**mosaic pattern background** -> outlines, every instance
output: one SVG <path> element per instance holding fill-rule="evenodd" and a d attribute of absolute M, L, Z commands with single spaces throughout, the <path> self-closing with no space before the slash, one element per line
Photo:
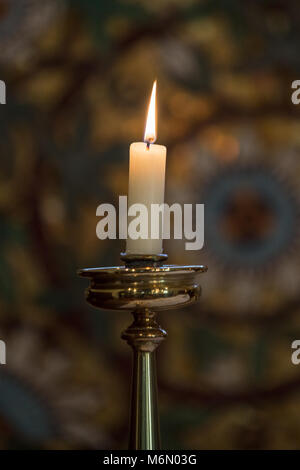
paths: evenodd
<path fill-rule="evenodd" d="M 0 106 L 0 337 L 7 343 L 7 366 L 0 366 L 0 449 L 34 448 L 39 449 L 126 448 L 130 376 L 130 349 L 118 338 L 131 319 L 125 314 L 94 310 L 84 303 L 84 281 L 76 277 L 76 268 L 119 263 L 120 242 L 100 241 L 96 238 L 96 207 L 102 202 L 117 202 L 117 196 L 127 192 L 129 142 L 142 140 L 146 103 L 154 77 L 158 79 L 159 107 L 158 142 L 168 146 L 166 201 L 205 202 L 206 247 L 198 253 L 186 252 L 182 241 L 166 242 L 165 249 L 172 263 L 207 263 L 210 271 L 203 278 L 203 298 L 197 306 L 160 317 L 170 336 L 157 353 L 163 447 L 183 449 L 287 449 L 300 447 L 300 369 L 291 364 L 291 341 L 300 337 L 300 294 L 299 217 L 300 137 L 299 108 L 291 104 L 291 81 L 300 78 L 300 9 L 297 1 L 270 1 L 122 0 L 109 1 L 75 0 L 1 0 L 0 5 L 0 78 L 7 84 L 7 104 Z"/>

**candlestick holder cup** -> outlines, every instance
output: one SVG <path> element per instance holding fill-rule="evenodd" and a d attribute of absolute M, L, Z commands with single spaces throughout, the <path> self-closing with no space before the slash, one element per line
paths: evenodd
<path fill-rule="evenodd" d="M 125 266 L 92 268 L 80 269 L 78 275 L 90 279 L 90 284 L 86 291 L 86 301 L 98 308 L 117 310 L 131 311 L 134 318 L 132 324 L 120 335 L 133 348 L 133 365 L 131 399 L 131 410 L 129 444 L 129 449 L 144 450 L 160 449 L 160 434 L 157 401 L 157 388 L 155 354 L 155 350 L 167 335 L 166 331 L 158 324 L 156 316 L 159 311 L 180 307 L 190 304 L 198 299 L 201 293 L 201 289 L 199 281 L 200 274 L 208 270 L 204 265 L 188 266 L 166 265 L 162 262 L 167 259 L 167 255 L 134 255 L 123 253 L 120 258 L 125 262 Z"/>

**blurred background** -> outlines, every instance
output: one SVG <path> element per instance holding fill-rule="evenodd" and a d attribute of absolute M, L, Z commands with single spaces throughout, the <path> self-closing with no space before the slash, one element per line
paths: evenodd
<path fill-rule="evenodd" d="M 205 203 L 205 248 L 199 252 L 186 252 L 182 241 L 164 243 L 171 263 L 206 263 L 210 269 L 203 277 L 203 295 L 200 303 L 191 308 L 160 314 L 160 321 L 170 334 L 158 352 L 158 372 L 163 448 L 184 449 L 297 449 L 300 439 L 300 367 L 291 364 L 291 341 L 300 338 L 300 294 L 299 217 L 300 135 L 299 108 L 291 103 L 291 81 L 300 78 L 300 9 L 298 1 L 144 0 L 0 0 L 0 79 L 7 83 L 7 104 L 0 106 L 0 241 L 0 338 L 7 343 L 7 365 L 0 366 L 0 449 L 85 449 L 92 448 L 121 449 L 127 446 L 131 353 L 119 334 L 131 322 L 130 314 L 95 310 L 84 301 L 86 281 L 76 277 L 77 268 L 119 264 L 120 241 L 101 241 L 96 238 L 96 207 L 103 202 L 117 203 L 118 195 L 127 193 L 129 143 L 143 139 L 146 108 L 153 80 L 158 79 L 158 143 L 168 146 L 166 202 Z"/>

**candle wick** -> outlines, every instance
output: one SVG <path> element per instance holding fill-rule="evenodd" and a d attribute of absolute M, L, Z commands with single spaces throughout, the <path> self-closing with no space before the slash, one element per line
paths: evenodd
<path fill-rule="evenodd" d="M 150 141 L 148 141 L 146 142 L 147 150 L 149 150 L 150 146 Z"/>

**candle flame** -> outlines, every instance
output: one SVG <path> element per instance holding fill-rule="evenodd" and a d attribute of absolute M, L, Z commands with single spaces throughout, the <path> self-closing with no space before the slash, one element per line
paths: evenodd
<path fill-rule="evenodd" d="M 154 143 L 156 140 L 156 87 L 157 83 L 155 79 L 153 86 L 150 100 L 149 104 L 147 117 L 145 129 L 144 140 L 146 142 L 149 144 Z"/>

